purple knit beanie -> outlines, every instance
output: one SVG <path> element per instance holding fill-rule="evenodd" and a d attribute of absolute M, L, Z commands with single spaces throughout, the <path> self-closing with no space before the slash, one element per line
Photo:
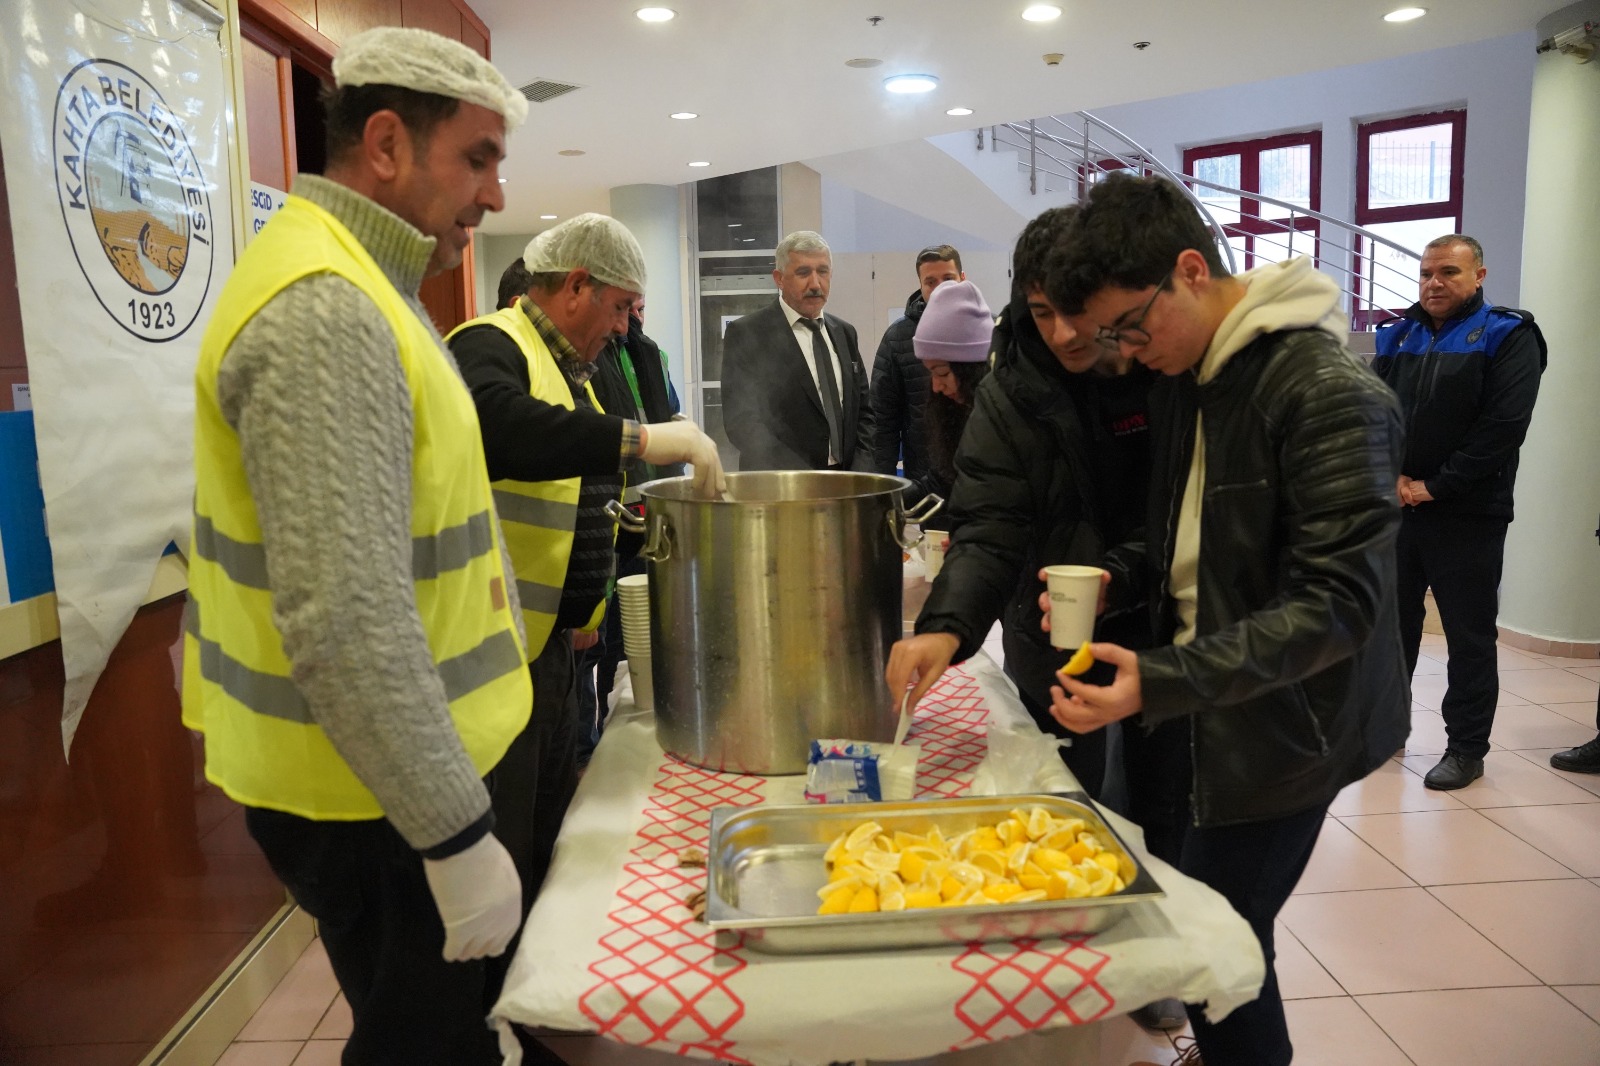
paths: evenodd
<path fill-rule="evenodd" d="M 971 281 L 951 281 L 939 285 L 928 299 L 913 336 L 914 355 L 920 360 L 940 360 L 956 363 L 974 363 L 987 361 L 994 327 L 994 319 L 978 288 Z"/>

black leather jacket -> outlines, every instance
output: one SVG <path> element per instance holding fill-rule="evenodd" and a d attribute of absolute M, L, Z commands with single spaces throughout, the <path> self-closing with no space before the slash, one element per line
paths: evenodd
<path fill-rule="evenodd" d="M 1234 355 L 1213 380 L 1202 387 L 1191 374 L 1164 379 L 1152 393 L 1153 456 L 1151 516 L 1142 572 L 1148 593 L 1158 648 L 1139 654 L 1145 725 L 1191 715 L 1194 821 L 1202 827 L 1254 822 L 1296 813 L 1330 801 L 1344 785 L 1360 779 L 1393 755 L 1409 733 L 1410 691 L 1399 640 L 1394 544 L 1401 517 L 1395 486 L 1403 449 L 1402 420 L 1393 394 L 1330 335 L 1314 329 L 1268 333 Z M 1183 647 L 1169 645 L 1178 623 L 1168 587 L 1179 506 L 1190 469 L 1197 413 L 1202 416 L 1205 454 L 1196 638 Z"/>

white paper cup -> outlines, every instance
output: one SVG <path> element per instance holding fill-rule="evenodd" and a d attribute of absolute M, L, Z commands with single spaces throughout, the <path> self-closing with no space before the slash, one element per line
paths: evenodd
<path fill-rule="evenodd" d="M 1106 572 L 1099 568 L 1079 565 L 1057 565 L 1044 568 L 1051 607 L 1051 645 L 1057 649 L 1076 648 L 1092 638 L 1102 578 Z"/>
<path fill-rule="evenodd" d="M 929 582 L 934 580 L 942 568 L 945 551 L 943 545 L 949 534 L 946 530 L 926 529 L 922 531 L 925 538 L 923 546 L 926 577 Z"/>
<path fill-rule="evenodd" d="M 632 698 L 635 707 L 642 710 L 650 710 L 654 708 L 652 661 L 648 654 L 641 656 L 628 656 L 629 675 L 632 688 Z"/>

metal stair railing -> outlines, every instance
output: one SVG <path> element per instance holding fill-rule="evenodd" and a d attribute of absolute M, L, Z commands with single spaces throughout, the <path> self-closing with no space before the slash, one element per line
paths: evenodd
<path fill-rule="evenodd" d="M 1334 278 L 1345 295 L 1353 330 L 1368 331 L 1415 301 L 1418 253 L 1375 232 L 1293 202 L 1250 192 L 1173 171 L 1127 135 L 1087 111 L 1074 114 L 1078 128 L 1056 116 L 977 129 L 978 150 L 983 151 L 986 129 L 990 150 L 1011 149 L 1019 153 L 1019 170 L 1028 173 L 1030 193 L 1065 191 L 1073 201 L 1084 198 L 1096 182 L 1117 171 L 1164 176 L 1181 187 L 1207 223 L 1231 272 L 1240 272 L 1239 255 L 1248 239 L 1254 262 L 1280 261 L 1296 254 L 1311 254 L 1320 270 Z M 1261 208 L 1269 207 L 1279 217 L 1268 217 Z"/>

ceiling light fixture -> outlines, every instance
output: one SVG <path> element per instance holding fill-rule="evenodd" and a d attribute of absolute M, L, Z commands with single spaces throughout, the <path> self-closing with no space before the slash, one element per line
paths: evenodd
<path fill-rule="evenodd" d="M 549 221 L 554 220 L 558 218 L 558 216 L 554 214 L 544 214 L 539 216 L 541 220 Z"/>
<path fill-rule="evenodd" d="M 565 157 L 575 157 L 584 155 L 586 151 L 579 149 L 569 149 L 558 150 L 558 154 Z"/>
<path fill-rule="evenodd" d="M 1046 22 L 1056 20 L 1061 14 L 1061 9 L 1055 5 L 1047 4 L 1032 4 L 1022 12 L 1022 18 L 1027 21 L 1034 22 Z"/>
<path fill-rule="evenodd" d="M 507 179 L 503 177 L 498 178 L 498 183 L 503 184 L 507 182 Z"/>
<path fill-rule="evenodd" d="M 934 90 L 938 84 L 937 77 L 926 74 L 902 74 L 889 77 L 884 82 L 885 89 L 891 93 L 910 94 L 916 94 L 928 92 Z"/>
<path fill-rule="evenodd" d="M 860 69 L 868 69 L 882 65 L 882 60 L 877 58 L 864 57 L 850 59 L 845 61 L 845 66 Z"/>
<path fill-rule="evenodd" d="M 669 21 L 675 18 L 676 12 L 670 8 L 660 7 L 645 7 L 638 9 L 635 13 L 637 18 L 643 21 L 653 23 L 660 23 Z"/>
<path fill-rule="evenodd" d="M 968 116 L 973 114 L 973 109 L 964 107 L 949 108 L 945 113 L 950 116 L 961 117 Z"/>
<path fill-rule="evenodd" d="M 1426 13 L 1426 9 L 1418 7 L 1406 7 L 1394 10 L 1384 16 L 1384 21 L 1392 23 L 1408 22 L 1423 17 Z"/>
<path fill-rule="evenodd" d="M 711 165 L 709 161 L 693 161 L 687 164 L 688 166 L 698 168 L 708 167 Z"/>
<path fill-rule="evenodd" d="M 742 222 L 732 222 L 727 224 L 729 228 L 737 228 L 742 226 Z"/>
<path fill-rule="evenodd" d="M 699 117 L 697 113 L 684 111 L 673 113 L 668 117 L 677 120 L 690 120 Z"/>

